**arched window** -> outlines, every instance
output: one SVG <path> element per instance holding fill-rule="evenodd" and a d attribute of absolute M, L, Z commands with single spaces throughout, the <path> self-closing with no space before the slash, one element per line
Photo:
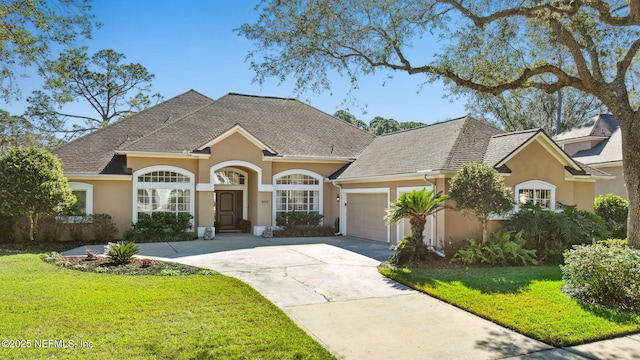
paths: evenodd
<path fill-rule="evenodd" d="M 156 212 L 187 213 L 194 215 L 194 192 L 193 190 L 194 178 L 193 174 L 188 171 L 176 167 L 166 166 L 156 166 L 139 170 L 134 173 L 134 195 L 135 199 L 133 217 L 133 221 L 136 222 L 140 214 L 151 214 Z"/>
<path fill-rule="evenodd" d="M 220 170 L 215 172 L 214 185 L 245 185 L 245 175 L 236 171 L 232 170 Z"/>
<path fill-rule="evenodd" d="M 516 185 L 515 188 L 516 204 L 521 204 L 530 202 L 545 209 L 555 210 L 555 194 L 556 186 L 552 184 L 539 180 L 530 180 Z"/>
<path fill-rule="evenodd" d="M 274 204 L 274 216 L 276 219 L 287 212 L 297 212 L 322 214 L 322 191 L 323 185 L 322 180 L 322 176 L 307 170 L 288 170 L 274 176 L 274 195 L 275 199 Z"/>

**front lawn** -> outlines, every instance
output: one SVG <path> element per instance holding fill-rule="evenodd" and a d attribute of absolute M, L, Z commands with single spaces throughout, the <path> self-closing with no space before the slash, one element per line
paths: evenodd
<path fill-rule="evenodd" d="M 334 359 L 331 354 L 302 331 L 279 309 L 247 285 L 235 279 L 219 275 L 160 276 L 131 276 L 91 273 L 61 268 L 45 263 L 36 255 L 35 254 L 0 255 L 0 341 L 0 359 L 46 358 L 67 359 L 326 359 Z"/>
<path fill-rule="evenodd" d="M 640 315 L 585 305 L 562 294 L 562 275 L 558 266 L 542 266 L 538 267 L 520 267 L 445 269 L 430 268 L 422 269 L 402 269 L 384 268 L 380 270 L 382 274 L 428 294 L 523 334 L 557 347 L 568 346 L 612 337 L 640 331 Z"/>

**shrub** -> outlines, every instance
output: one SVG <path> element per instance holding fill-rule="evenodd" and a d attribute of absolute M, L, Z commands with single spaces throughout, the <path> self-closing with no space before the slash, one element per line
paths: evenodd
<path fill-rule="evenodd" d="M 513 215 L 505 225 L 505 229 L 511 231 L 522 232 L 522 236 L 525 241 L 525 248 L 537 250 L 538 259 L 561 263 L 563 251 L 577 244 L 588 244 L 595 240 L 606 239 L 609 235 L 604 222 L 598 215 L 581 210 L 577 210 L 575 206 L 560 205 L 562 212 L 550 211 L 529 203 L 521 205 L 519 211 Z"/>
<path fill-rule="evenodd" d="M 578 245 L 564 252 L 565 265 L 561 267 L 565 284 L 563 291 L 568 295 L 588 303 L 636 311 L 640 311 L 640 250 L 629 248 L 621 241 L 607 241 L 595 243 L 591 245 Z"/>
<path fill-rule="evenodd" d="M 242 233 L 250 233 L 251 231 L 251 222 L 248 220 L 244 219 L 242 220 L 241 220 L 239 224 L 241 229 Z"/>
<path fill-rule="evenodd" d="M 137 223 L 132 223 L 132 228 L 126 231 L 123 238 L 128 241 L 133 241 L 138 243 L 147 242 L 180 241 L 193 239 L 192 233 L 187 233 L 191 226 L 192 215 L 187 213 L 179 213 L 177 214 L 165 212 L 157 212 L 159 213 L 145 214 L 140 214 Z"/>
<path fill-rule="evenodd" d="M 316 213 L 287 212 L 276 219 L 277 226 L 283 226 L 283 229 L 273 231 L 273 235 L 277 237 L 304 237 L 327 236 L 335 235 L 335 229 L 332 227 L 320 225 L 324 216 Z"/>
<path fill-rule="evenodd" d="M 427 258 L 428 250 L 427 246 L 421 241 L 415 241 L 412 238 L 413 235 L 407 235 L 398 243 L 390 248 L 396 252 L 387 261 L 392 264 L 402 265 L 411 263 L 413 261 L 421 261 Z"/>
<path fill-rule="evenodd" d="M 115 221 L 111 215 L 104 213 L 97 214 L 91 215 L 92 229 L 95 241 L 105 243 L 103 242 L 108 242 L 114 239 L 118 232 Z"/>
<path fill-rule="evenodd" d="M 317 213 L 291 212 L 284 213 L 276 219 L 276 224 L 285 228 L 291 228 L 301 226 L 320 226 L 321 222 L 323 218 L 323 215 Z"/>
<path fill-rule="evenodd" d="M 0 214 L 0 234 L 2 234 L 0 237 L 0 243 L 12 243 L 16 242 L 15 230 L 14 225 L 14 219 L 12 216 L 4 215 Z"/>
<path fill-rule="evenodd" d="M 605 221 L 606 225 L 611 232 L 611 237 L 621 239 L 626 238 L 628 209 L 629 205 L 628 201 L 619 196 L 612 194 L 605 195 L 600 195 L 594 199 L 594 203 L 595 213 Z"/>
<path fill-rule="evenodd" d="M 475 264 L 484 263 L 494 266 L 511 264 L 509 265 L 523 264 L 521 265 L 537 264 L 536 255 L 536 250 L 526 249 L 525 246 L 526 241 L 522 238 L 522 232 L 516 233 L 512 231 L 496 231 L 489 236 L 489 240 L 485 243 L 480 243 L 473 239 L 467 239 L 467 245 L 457 251 L 453 257 L 452 261 L 459 261 L 465 264 Z"/>
<path fill-rule="evenodd" d="M 132 257 L 138 253 L 139 249 L 138 245 L 132 242 L 128 241 L 123 241 L 125 242 L 109 243 L 105 248 L 105 255 L 109 256 L 114 263 L 119 264 L 125 264 L 129 263 Z"/>
<path fill-rule="evenodd" d="M 336 232 L 334 227 L 326 226 L 301 226 L 299 227 L 295 227 L 287 228 L 280 230 L 273 230 L 273 236 L 278 237 L 312 237 L 331 236 L 335 235 Z"/>

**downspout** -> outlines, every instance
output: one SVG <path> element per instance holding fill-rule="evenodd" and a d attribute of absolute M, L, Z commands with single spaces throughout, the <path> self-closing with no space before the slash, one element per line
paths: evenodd
<path fill-rule="evenodd" d="M 341 203 L 345 200 L 342 197 L 342 189 L 343 191 L 342 185 L 338 184 L 335 183 L 337 182 L 332 182 L 332 185 L 336 187 L 340 190 L 339 194 L 340 198 L 339 209 L 338 217 L 339 221 L 339 225 L 338 232 L 333 235 L 337 236 L 341 236 L 342 235 L 340 230 L 342 227 L 342 207 Z"/>
<path fill-rule="evenodd" d="M 446 257 L 445 253 L 441 251 L 435 249 L 434 244 L 434 240 L 435 239 L 431 238 L 430 243 L 427 248 L 436 254 L 441 257 Z M 427 179 L 427 175 L 425 173 L 423 176 L 425 182 L 426 182 L 432 186 L 435 194 L 437 192 L 436 188 L 436 184 Z M 437 234 L 437 227 L 436 229 L 437 224 L 435 221 L 435 217 L 436 216 L 432 215 L 432 226 L 436 232 Z"/>

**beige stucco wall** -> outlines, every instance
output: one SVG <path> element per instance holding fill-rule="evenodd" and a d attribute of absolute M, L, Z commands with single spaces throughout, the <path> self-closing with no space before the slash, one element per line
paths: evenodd
<path fill-rule="evenodd" d="M 615 176 L 615 179 L 607 180 L 597 180 L 595 186 L 595 196 L 601 195 L 601 194 L 605 195 L 611 193 L 622 197 L 628 200 L 628 194 L 624 178 L 623 169 L 622 164 L 618 166 L 602 167 L 598 167 L 598 169 L 607 173 Z"/>
<path fill-rule="evenodd" d="M 117 238 L 122 238 L 124 232 L 131 227 L 132 210 L 133 206 L 132 201 L 132 182 L 128 181 L 114 180 L 101 181 L 91 180 L 75 180 L 74 178 L 73 182 L 84 183 L 93 185 L 93 214 L 105 213 L 111 215 L 117 226 L 118 232 Z"/>

